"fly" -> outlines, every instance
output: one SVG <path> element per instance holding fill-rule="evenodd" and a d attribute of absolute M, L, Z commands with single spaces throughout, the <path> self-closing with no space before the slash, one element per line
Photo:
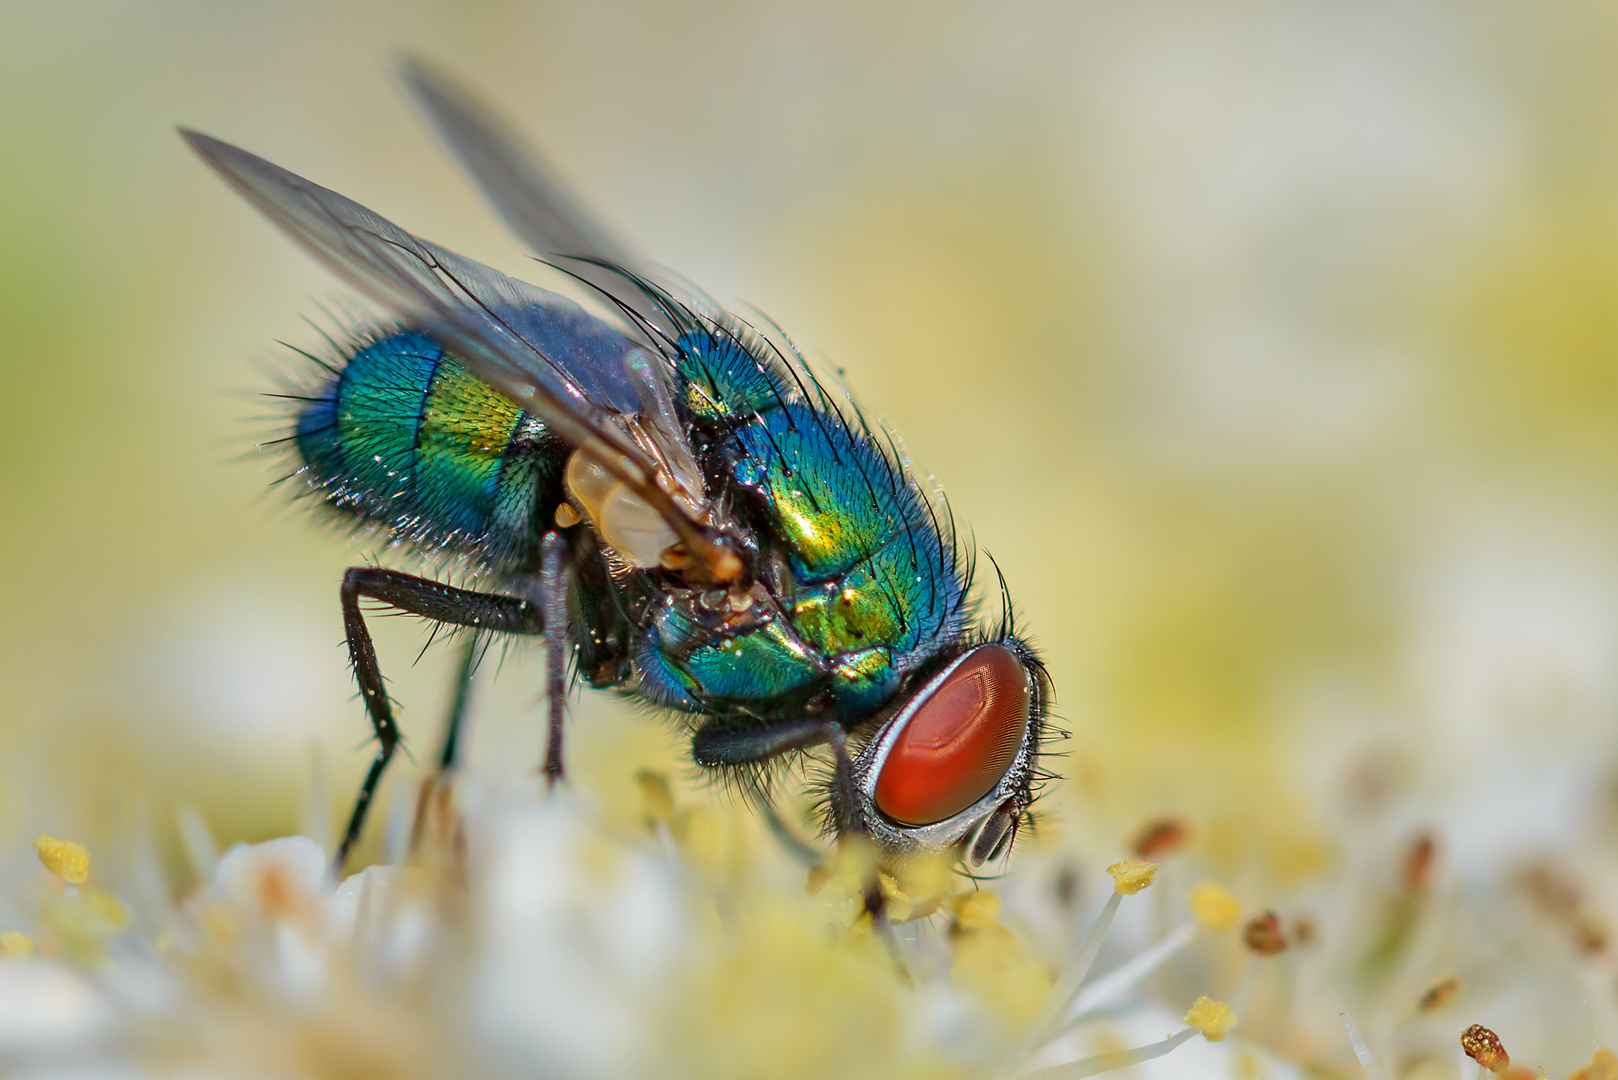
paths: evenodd
<path fill-rule="evenodd" d="M 691 287 L 654 273 L 585 215 L 514 131 L 441 74 L 412 62 L 402 76 L 417 104 L 507 224 L 546 265 L 589 290 L 590 307 L 510 277 L 408 233 L 365 207 L 227 143 L 184 129 L 183 138 L 226 182 L 326 268 L 398 318 L 347 347 L 295 407 L 288 441 L 309 494 L 347 521 L 426 554 L 458 555 L 474 573 L 478 589 L 370 565 L 348 569 L 339 590 L 350 659 L 378 745 L 336 854 L 340 867 L 361 833 L 373 795 L 401 739 L 360 602 L 369 600 L 473 633 L 456 700 L 462 703 L 478 640 L 505 634 L 539 637 L 547 647 L 548 734 L 543 771 L 551 784 L 562 779 L 567 665 L 592 686 L 628 692 L 680 720 L 697 763 L 734 781 L 774 820 L 771 765 L 808 752 L 829 754 L 831 768 L 817 784 L 831 834 L 868 836 L 890 860 L 943 852 L 980 864 L 1007 850 L 1040 787 L 1050 685 L 1038 656 L 1003 617 L 998 628 L 978 624 L 971 611 L 972 564 L 943 502 L 918 486 L 889 433 L 828 391 L 778 327 L 754 327 Z M 457 705 L 440 764 L 456 760 Z"/>

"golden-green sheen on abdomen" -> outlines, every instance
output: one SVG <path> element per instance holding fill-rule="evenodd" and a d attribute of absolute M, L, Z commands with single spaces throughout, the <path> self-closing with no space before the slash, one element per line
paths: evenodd
<path fill-rule="evenodd" d="M 534 523 L 544 492 L 556 483 L 560 463 L 543 438 L 543 427 L 426 336 L 408 332 L 383 337 L 355 351 L 302 408 L 297 416 L 296 445 L 310 483 L 331 507 L 364 523 L 384 526 L 414 543 L 458 549 L 499 567 L 521 560 L 533 546 Z"/>

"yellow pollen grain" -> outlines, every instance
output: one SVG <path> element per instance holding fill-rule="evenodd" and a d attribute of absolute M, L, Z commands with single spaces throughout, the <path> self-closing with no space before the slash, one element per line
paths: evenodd
<path fill-rule="evenodd" d="M 1158 867 L 1157 863 L 1133 860 L 1127 860 L 1110 865 L 1106 870 L 1113 879 L 1116 892 L 1123 895 L 1134 895 L 1153 884 Z"/>
<path fill-rule="evenodd" d="M 904 922 L 911 918 L 913 911 L 913 905 L 909 897 L 902 891 L 897 880 L 888 873 L 878 873 L 878 887 L 886 902 L 885 913 L 891 922 Z"/>
<path fill-rule="evenodd" d="M 1217 931 L 1231 930 L 1240 918 L 1241 910 L 1239 902 L 1227 891 L 1213 882 L 1202 882 L 1195 886 L 1189 893 L 1189 905 L 1194 916 L 1203 927 Z"/>
<path fill-rule="evenodd" d="M 987 929 L 998 924 L 1001 907 L 1000 898 L 991 890 L 980 890 L 951 897 L 948 902 L 956 917 L 956 926 L 962 930 L 975 931 Z"/>
<path fill-rule="evenodd" d="M 90 858 L 88 849 L 80 843 L 41 833 L 33 843 L 41 862 L 49 871 L 69 884 L 80 884 L 87 879 Z"/>
<path fill-rule="evenodd" d="M 849 875 L 863 881 L 875 873 L 880 860 L 878 851 L 870 840 L 851 832 L 841 839 L 833 856 L 831 870 L 834 877 Z"/>
<path fill-rule="evenodd" d="M 9 960 L 23 960 L 33 956 L 35 949 L 33 941 L 27 934 L 14 930 L 10 930 L 0 933 L 0 959 Z"/>
<path fill-rule="evenodd" d="M 1015 935 L 1003 925 L 995 925 L 981 931 L 954 936 L 954 957 L 950 970 L 950 979 L 956 986 L 980 994 L 992 1011 L 1010 1029 L 1021 1027 L 1032 1017 L 1048 994 L 1054 974 L 1024 947 Z"/>
<path fill-rule="evenodd" d="M 1216 1042 L 1221 1040 L 1237 1025 L 1238 1017 L 1225 1003 L 1213 1000 L 1204 995 L 1196 1000 L 1184 1018 L 1184 1022 L 1200 1031 L 1209 1042 Z"/>
<path fill-rule="evenodd" d="M 909 895 L 933 895 L 945 892 L 953 880 L 953 868 L 950 858 L 946 853 L 913 859 L 903 864 L 895 871 L 901 886 Z"/>

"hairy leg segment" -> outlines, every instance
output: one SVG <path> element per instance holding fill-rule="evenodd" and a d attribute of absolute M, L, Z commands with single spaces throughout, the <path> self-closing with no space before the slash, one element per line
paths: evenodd
<path fill-rule="evenodd" d="M 445 767 L 453 764 L 477 640 L 483 632 L 537 635 L 544 632 L 543 614 L 534 604 L 520 598 L 456 588 L 427 578 L 374 567 L 352 567 L 345 573 L 340 592 L 350 660 L 377 740 L 377 752 L 359 792 L 334 861 L 340 871 L 360 833 L 377 788 L 399 742 L 399 732 L 381 674 L 373 641 L 360 606 L 363 599 L 377 600 L 399 610 L 447 624 L 480 631 L 472 637 L 440 763 Z"/>

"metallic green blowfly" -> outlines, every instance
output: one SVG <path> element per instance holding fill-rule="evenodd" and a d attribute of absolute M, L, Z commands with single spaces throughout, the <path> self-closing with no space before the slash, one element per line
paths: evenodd
<path fill-rule="evenodd" d="M 586 291 L 590 307 L 506 276 L 407 233 L 368 209 L 231 145 L 189 130 L 182 136 L 232 187 L 333 273 L 398 317 L 341 352 L 297 402 L 289 440 L 309 494 L 355 525 L 379 530 L 388 543 L 461 559 L 476 575 L 476 590 L 374 566 L 349 568 L 340 588 L 348 651 L 378 745 L 336 857 L 343 862 L 400 738 L 361 605 L 362 598 L 473 632 L 461 678 L 469 679 L 480 637 L 537 634 L 548 647 L 549 728 L 544 773 L 560 780 L 568 665 L 592 686 L 618 689 L 675 714 L 690 732 L 694 760 L 734 781 L 774 820 L 771 765 L 814 751 L 831 765 L 817 781 L 830 833 L 867 835 L 889 859 L 947 851 L 979 864 L 1008 849 L 1038 789 L 1050 685 L 1036 653 L 1012 631 L 1008 602 L 998 628 L 975 626 L 969 597 L 973 566 L 942 500 L 921 490 L 888 433 L 825 388 L 779 328 L 751 325 L 694 290 L 649 270 L 583 214 L 513 131 L 440 74 L 410 63 L 403 78 L 418 104 L 506 222 L 552 272 Z M 454 764 L 459 709 L 446 736 L 443 766 Z"/>

